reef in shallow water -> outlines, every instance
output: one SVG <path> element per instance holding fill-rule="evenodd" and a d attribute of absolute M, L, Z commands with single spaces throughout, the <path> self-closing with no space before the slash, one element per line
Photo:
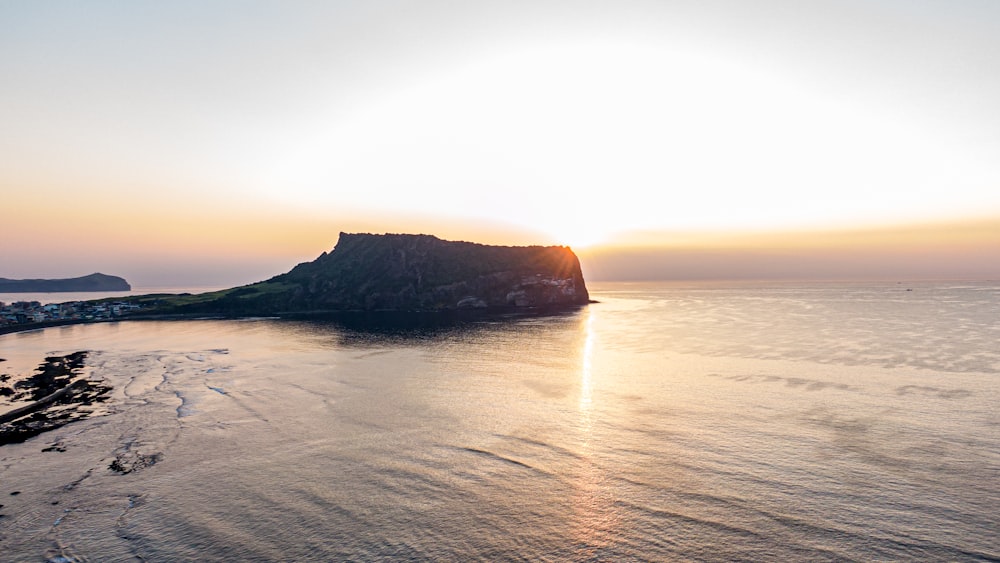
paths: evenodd
<path fill-rule="evenodd" d="M 19 377 L 6 374 L 0 375 L 0 445 L 22 442 L 41 433 L 87 417 L 95 413 L 97 405 L 108 400 L 112 387 L 103 381 L 90 379 L 83 373 L 87 352 L 81 351 L 67 355 L 47 357 L 32 375 Z"/>

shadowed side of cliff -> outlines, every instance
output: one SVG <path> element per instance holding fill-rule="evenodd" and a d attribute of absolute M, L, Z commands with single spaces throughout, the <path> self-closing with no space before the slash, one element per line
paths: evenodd
<path fill-rule="evenodd" d="M 248 315 L 341 311 L 411 311 L 559 309 L 584 305 L 590 301 L 578 259 L 570 248 L 561 246 L 495 246 L 443 240 L 431 235 L 387 234 L 382 235 L 341 233 L 336 248 L 313 261 L 300 264 L 288 272 L 263 282 L 202 296 L 193 296 L 185 302 L 174 302 L 170 312 Z"/>

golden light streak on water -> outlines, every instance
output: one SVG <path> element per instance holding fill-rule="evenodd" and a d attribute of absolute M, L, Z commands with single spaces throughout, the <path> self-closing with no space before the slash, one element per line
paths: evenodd
<path fill-rule="evenodd" d="M 581 415 L 585 415 L 584 426 L 589 434 L 591 427 L 590 412 L 593 401 L 593 365 L 592 361 L 595 338 L 594 334 L 593 325 L 594 313 L 588 310 L 586 317 L 582 322 L 584 329 L 585 337 L 582 350 L 581 387 L 579 402 L 579 408 Z"/>
<path fill-rule="evenodd" d="M 594 370 L 593 359 L 596 341 L 596 333 L 594 329 L 594 312 L 588 310 L 581 324 L 584 336 L 581 352 L 579 411 L 580 452 L 580 467 L 574 486 L 572 501 L 572 538 L 583 550 L 576 555 L 584 558 L 595 556 L 598 549 L 607 545 L 616 534 L 615 529 L 619 519 L 613 507 L 614 498 L 609 493 L 604 472 L 595 457 L 594 440 L 595 399 L 594 394 Z"/>

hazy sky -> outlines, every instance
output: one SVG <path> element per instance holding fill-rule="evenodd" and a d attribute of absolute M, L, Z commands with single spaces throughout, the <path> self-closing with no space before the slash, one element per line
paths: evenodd
<path fill-rule="evenodd" d="M 832 268 L 837 276 L 1000 277 L 1000 3 L 995 0 L 675 1 L 507 1 L 497 2 L 204 2 L 0 2 L 0 277 L 63 277 L 99 271 L 122 275 L 137 285 L 236 284 L 271 276 L 332 247 L 339 231 L 416 232 L 496 244 L 562 243 L 578 249 L 593 277 L 818 276 Z M 823 270 L 794 256 L 826 260 Z"/>

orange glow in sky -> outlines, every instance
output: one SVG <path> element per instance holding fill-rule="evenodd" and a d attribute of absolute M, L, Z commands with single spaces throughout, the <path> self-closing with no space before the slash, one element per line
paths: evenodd
<path fill-rule="evenodd" d="M 782 277 L 868 277 L 890 273 L 922 277 L 1000 276 L 988 263 L 998 263 L 1000 202 L 1000 81 L 994 56 L 1000 34 L 1000 4 L 959 0 L 947 3 L 873 1 L 857 5 L 840 2 L 579 2 L 541 2 L 411 3 L 119 3 L 25 2 L 0 4 L 0 226 L 0 277 L 69 277 L 97 271 L 124 276 L 137 285 L 225 285 L 258 281 L 332 248 L 340 231 L 431 233 L 443 238 L 497 244 L 567 244 L 580 252 L 586 271 L 599 278 Z"/>

